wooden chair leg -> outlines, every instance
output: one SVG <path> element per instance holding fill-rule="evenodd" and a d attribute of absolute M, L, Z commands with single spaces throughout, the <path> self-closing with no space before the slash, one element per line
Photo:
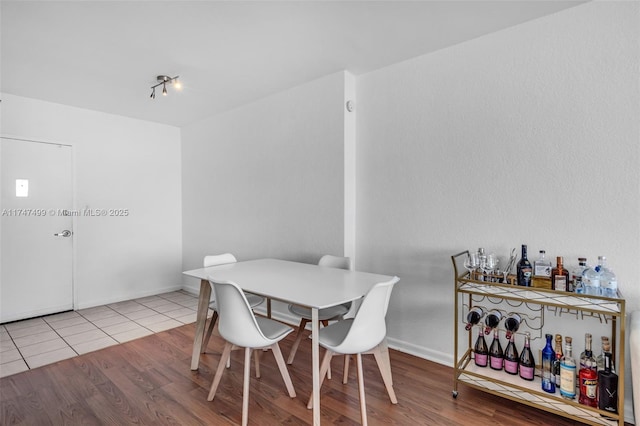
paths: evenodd
<path fill-rule="evenodd" d="M 213 314 L 207 329 L 206 329 L 201 350 L 201 353 L 205 353 L 212 333 L 216 323 L 218 317 L 218 313 L 214 309 Z"/>
<path fill-rule="evenodd" d="M 388 348 L 385 346 L 379 345 L 372 350 L 374 356 L 377 364 L 390 399 L 393 404 L 397 404 L 398 403 L 393 386 L 391 369 L 388 354 Z"/>
<path fill-rule="evenodd" d="M 255 350 L 254 353 L 254 360 L 255 366 L 256 378 L 260 378 L 261 377 L 260 368 L 260 357 L 261 351 L 259 350 Z"/>
<path fill-rule="evenodd" d="M 293 344 L 289 355 L 287 360 L 287 364 L 292 364 L 299 345 L 302 339 L 304 330 L 309 320 L 302 318 L 299 325 L 296 337 L 296 339 Z"/>
<path fill-rule="evenodd" d="M 245 348 L 244 370 L 243 381 L 243 391 L 242 414 L 242 425 L 245 426 L 248 424 L 248 417 L 249 395 L 250 367 L 251 357 L 252 348 Z"/>
<path fill-rule="evenodd" d="M 225 342 L 225 344 L 222 355 L 219 362 L 210 391 L 208 395 L 208 401 L 213 401 L 216 391 L 221 379 L 227 359 L 229 358 L 231 350 L 233 345 L 229 342 Z"/>
<path fill-rule="evenodd" d="M 361 414 L 361 423 L 363 426 L 367 426 L 367 419 L 366 406 L 364 386 L 363 372 L 362 361 L 362 354 L 358 353 L 356 356 L 357 364 L 358 380 L 359 394 Z"/>
<path fill-rule="evenodd" d="M 335 353 L 329 350 L 326 350 L 325 354 L 320 367 L 320 382 L 319 380 L 320 389 L 323 382 L 330 364 L 332 358 Z M 308 400 L 307 408 L 312 410 L 313 406 L 313 393 Z"/>
<path fill-rule="evenodd" d="M 278 343 L 274 343 L 271 347 L 273 353 L 282 377 L 290 397 L 292 398 L 296 397 L 296 395 L 288 370 Z"/>
<path fill-rule="evenodd" d="M 343 384 L 347 384 L 348 383 L 349 365 L 351 357 L 351 355 L 345 355 L 344 358 L 343 378 Z"/>

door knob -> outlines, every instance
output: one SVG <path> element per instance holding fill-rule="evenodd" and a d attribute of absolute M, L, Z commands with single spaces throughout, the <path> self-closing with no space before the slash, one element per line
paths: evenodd
<path fill-rule="evenodd" d="M 59 233 L 55 233 L 53 234 L 54 236 L 63 237 L 70 237 L 72 234 L 72 232 L 68 230 L 65 230 Z"/>

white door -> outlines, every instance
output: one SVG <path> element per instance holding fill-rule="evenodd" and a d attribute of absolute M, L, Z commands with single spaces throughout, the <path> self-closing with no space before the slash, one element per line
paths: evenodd
<path fill-rule="evenodd" d="M 73 245 L 72 211 L 73 203 L 72 152 L 71 146 L 27 141 L 1 137 L 1 226 L 0 323 L 73 309 Z"/>

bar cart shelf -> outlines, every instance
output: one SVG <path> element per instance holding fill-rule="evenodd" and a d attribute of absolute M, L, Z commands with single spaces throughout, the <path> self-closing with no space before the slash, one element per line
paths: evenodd
<path fill-rule="evenodd" d="M 451 256 L 454 269 L 454 375 L 452 397 L 457 398 L 459 383 L 499 396 L 590 425 L 624 426 L 624 358 L 625 322 L 625 301 L 619 292 L 615 298 L 586 295 L 540 288 L 524 287 L 517 286 L 512 276 L 504 283 L 477 280 L 462 266 L 469 251 L 465 251 Z M 495 305 L 505 302 L 513 306 L 524 305 L 528 309 L 540 314 L 537 323 L 533 328 L 539 331 L 539 337 L 543 336 L 544 319 L 545 308 L 562 312 L 575 314 L 578 319 L 586 317 L 599 317 L 611 325 L 611 336 L 612 352 L 619 377 L 618 388 L 618 414 L 605 411 L 579 404 L 576 400 L 568 400 L 560 397 L 559 393 L 552 394 L 542 391 L 540 377 L 536 376 L 533 381 L 526 381 L 502 371 L 496 371 L 486 367 L 476 367 L 473 358 L 472 330 L 468 331 L 464 329 L 464 311 L 477 304 L 479 299 Z M 461 337 L 466 344 L 461 344 Z M 465 333 L 469 338 L 464 339 Z"/>

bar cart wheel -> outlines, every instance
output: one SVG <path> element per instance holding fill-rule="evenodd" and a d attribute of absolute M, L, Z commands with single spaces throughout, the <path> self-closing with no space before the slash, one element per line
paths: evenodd
<path fill-rule="evenodd" d="M 456 399 L 458 395 L 458 391 L 454 391 L 456 390 L 452 391 L 452 396 L 455 400 Z"/>

